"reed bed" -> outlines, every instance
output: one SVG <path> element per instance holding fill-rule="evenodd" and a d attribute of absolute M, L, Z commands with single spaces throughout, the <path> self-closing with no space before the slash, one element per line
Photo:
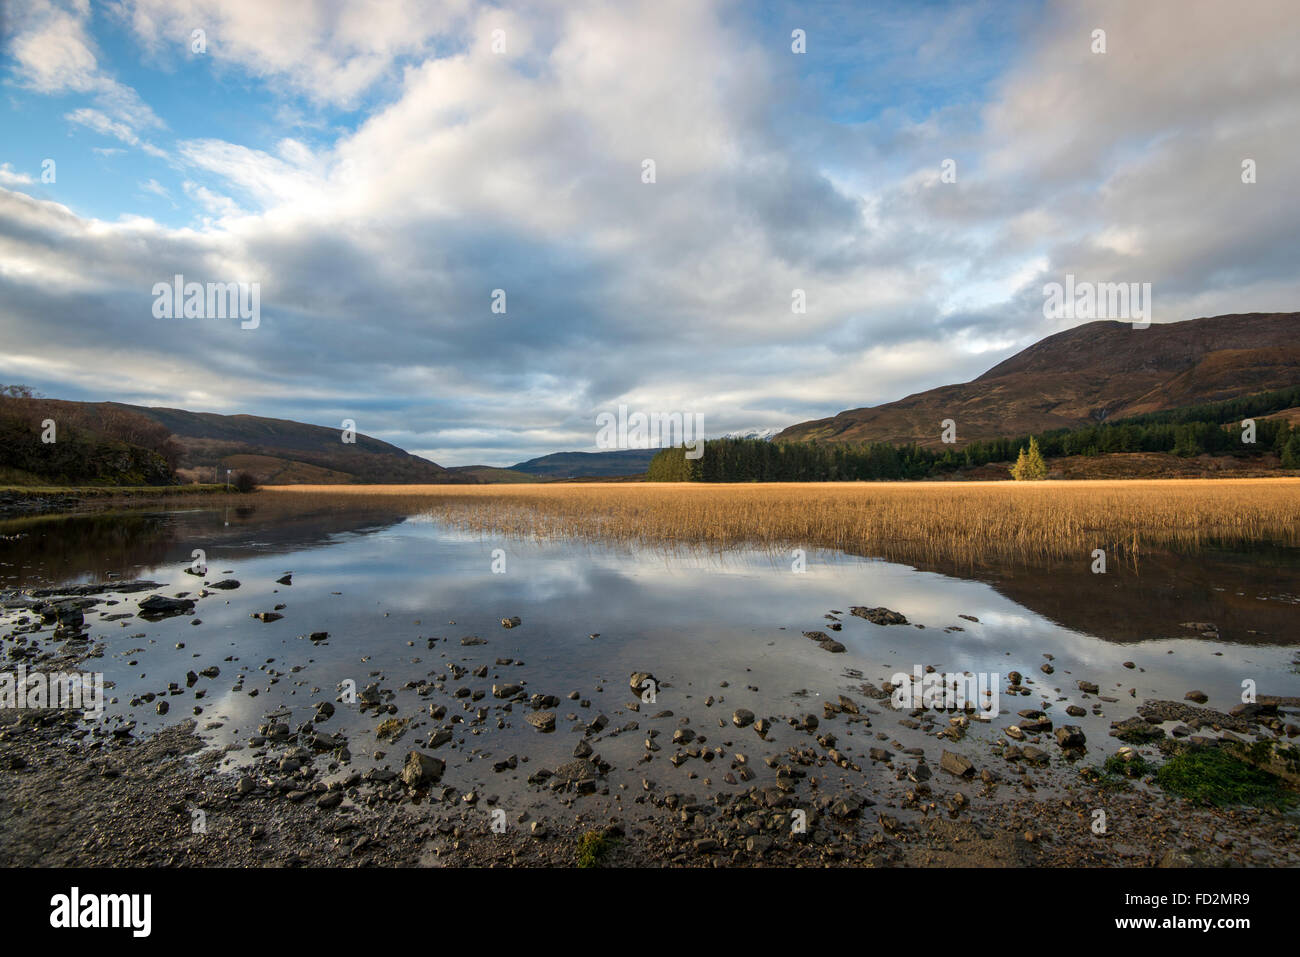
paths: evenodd
<path fill-rule="evenodd" d="M 1087 559 L 1095 548 L 1106 549 L 1108 560 L 1136 561 L 1143 551 L 1192 551 L 1206 546 L 1266 542 L 1300 546 L 1300 478 L 1259 479 L 948 483 L 745 484 L 592 483 L 491 486 L 288 486 L 267 488 L 256 497 L 270 502 L 317 507 L 385 506 L 430 516 L 462 530 L 527 538 L 602 540 L 637 545 L 726 549 L 740 547 L 829 549 L 899 561 L 970 564 Z"/>

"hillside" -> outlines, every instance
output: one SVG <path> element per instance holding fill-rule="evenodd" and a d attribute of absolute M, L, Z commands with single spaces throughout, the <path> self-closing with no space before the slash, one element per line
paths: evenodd
<path fill-rule="evenodd" d="M 322 483 L 331 484 L 410 484 L 447 482 L 450 478 L 446 469 L 385 442 L 357 432 L 354 444 L 343 443 L 341 429 L 243 414 L 227 415 L 103 402 L 103 407 L 129 411 L 150 419 L 166 428 L 180 448 L 179 469 L 192 476 L 211 480 L 212 473 L 224 481 L 224 469 L 251 471 L 262 484 Z"/>
<path fill-rule="evenodd" d="M 86 404 L 35 397 L 23 386 L 0 388 L 0 484 L 17 486 L 76 485 L 99 486 L 162 486 L 177 481 L 173 470 L 180 452 L 167 431 L 145 417 L 120 410 L 109 410 Z"/>
<path fill-rule="evenodd" d="M 523 484 L 539 481 L 537 476 L 504 468 L 478 465 L 449 467 L 448 471 L 453 477 L 468 484 Z"/>
<path fill-rule="evenodd" d="M 557 479 L 601 477 L 623 477 L 639 475 L 645 472 L 659 449 L 626 449 L 597 452 L 563 452 L 550 454 L 511 466 L 511 471 L 524 473 L 540 478 Z"/>
<path fill-rule="evenodd" d="M 915 443 L 929 447 L 941 447 L 941 420 L 956 420 L 958 448 L 969 441 L 1084 426 L 1111 419 L 1215 401 L 1300 383 L 1300 313 L 1253 314 L 1203 318 L 1133 330 L 1129 324 L 1112 321 L 1090 322 L 1046 338 L 1002 362 L 970 382 L 939 387 L 875 407 L 847 410 L 834 416 L 790 426 L 778 436 L 778 440 Z"/>

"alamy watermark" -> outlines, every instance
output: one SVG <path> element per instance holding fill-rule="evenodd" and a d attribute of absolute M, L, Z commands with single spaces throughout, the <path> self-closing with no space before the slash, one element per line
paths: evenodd
<path fill-rule="evenodd" d="M 26 666 L 20 664 L 14 672 L 0 672 L 0 708 L 24 708 L 80 710 L 86 719 L 97 719 L 104 714 L 104 673 L 51 672 L 28 672 Z"/>
<path fill-rule="evenodd" d="M 686 450 L 685 457 L 690 460 L 703 457 L 704 445 L 703 435 L 704 425 L 702 413 L 628 412 L 627 405 L 619 405 L 617 415 L 611 412 L 601 412 L 596 417 L 597 432 L 596 443 L 599 449 L 644 449 L 683 446 Z"/>
<path fill-rule="evenodd" d="M 1065 283 L 1050 282 L 1043 286 L 1044 303 L 1043 314 L 1045 318 L 1055 320 L 1087 320 L 1110 319 L 1131 321 L 1135 330 L 1149 327 L 1152 316 L 1152 300 L 1151 283 L 1094 282 L 1076 282 L 1074 274 L 1066 274 Z"/>
<path fill-rule="evenodd" d="M 157 282 L 152 288 L 152 294 L 155 298 L 152 313 L 155 318 L 218 319 L 239 318 L 241 329 L 257 329 L 260 324 L 260 282 L 186 282 L 182 274 L 176 274 L 171 282 Z"/>
<path fill-rule="evenodd" d="M 925 673 L 923 666 L 917 664 L 910 675 L 902 672 L 896 673 L 891 678 L 892 689 L 891 700 L 894 707 L 900 709 L 928 708 L 936 710 L 976 710 L 991 720 L 1000 713 L 999 690 L 1001 675 L 997 673 Z"/>

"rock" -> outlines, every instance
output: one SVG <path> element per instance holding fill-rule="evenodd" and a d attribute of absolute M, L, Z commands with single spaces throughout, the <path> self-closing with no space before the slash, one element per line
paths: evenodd
<path fill-rule="evenodd" d="M 1047 764 L 1051 756 L 1045 751 L 1032 745 L 1025 745 L 1022 750 L 1024 759 L 1034 764 Z"/>
<path fill-rule="evenodd" d="M 267 623 L 282 619 L 284 616 L 276 612 L 262 612 L 258 613 L 253 613 L 249 616 L 260 621 Z"/>
<path fill-rule="evenodd" d="M 875 607 L 855 606 L 850 609 L 852 616 L 863 618 L 877 625 L 905 625 L 909 623 L 904 615 L 884 607 Z"/>
<path fill-rule="evenodd" d="M 629 684 L 631 690 L 639 696 L 647 691 L 656 692 L 659 686 L 658 680 L 653 674 L 646 672 L 636 672 L 631 674 Z"/>
<path fill-rule="evenodd" d="M 521 625 L 521 619 L 517 616 L 501 618 L 501 624 L 503 628 L 509 629 L 517 627 Z"/>
<path fill-rule="evenodd" d="M 276 580 L 277 584 L 288 586 L 292 586 L 292 573 L 287 573 Z"/>
<path fill-rule="evenodd" d="M 492 691 L 494 697 L 500 699 L 513 697 L 518 694 L 523 690 L 521 685 L 517 684 L 493 684 Z"/>
<path fill-rule="evenodd" d="M 487 644 L 486 640 L 476 636 L 466 636 L 461 639 L 460 644 L 463 646 L 475 646 Z"/>
<path fill-rule="evenodd" d="M 960 777 L 968 777 L 974 774 L 974 767 L 971 761 L 962 755 L 945 750 L 941 754 L 940 765 L 941 769 Z"/>
<path fill-rule="evenodd" d="M 1138 716 L 1133 716 L 1118 722 L 1112 722 L 1110 734 L 1125 742 L 1137 744 L 1145 743 L 1165 737 L 1165 733 L 1163 729 L 1148 722 L 1143 718 Z"/>
<path fill-rule="evenodd" d="M 527 715 L 526 720 L 529 724 L 541 731 L 546 732 L 554 731 L 556 724 L 556 715 L 554 711 L 547 710 L 533 712 Z"/>
<path fill-rule="evenodd" d="M 408 755 L 401 774 L 402 781 L 410 787 L 417 787 L 437 783 L 441 778 L 445 770 L 445 762 L 440 759 L 429 756 L 417 751 L 410 751 Z"/>
<path fill-rule="evenodd" d="M 1192 690 L 1185 693 L 1184 700 L 1192 701 L 1198 704 L 1203 704 L 1207 702 L 1209 696 L 1204 692 L 1200 690 Z"/>
<path fill-rule="evenodd" d="M 753 723 L 755 719 L 754 713 L 747 709 L 739 708 L 733 713 L 732 720 L 733 724 L 738 728 L 743 728 Z"/>
<path fill-rule="evenodd" d="M 1099 686 L 1095 683 L 1083 680 L 1077 681 L 1077 686 L 1081 692 L 1095 694 L 1099 693 Z"/>
<path fill-rule="evenodd" d="M 835 640 L 827 639 L 827 640 L 819 642 L 819 646 L 824 650 L 831 653 L 843 653 L 847 650 L 843 644 Z"/>
<path fill-rule="evenodd" d="M 343 795 L 341 791 L 329 791 L 318 798 L 316 805 L 319 809 L 328 810 L 339 806 L 343 799 Z"/>
<path fill-rule="evenodd" d="M 558 781 L 570 784 L 576 784 L 586 781 L 590 781 L 594 784 L 596 779 L 600 776 L 600 767 L 590 760 L 583 758 L 576 758 L 557 767 L 553 777 Z"/>
<path fill-rule="evenodd" d="M 445 728 L 441 728 L 430 732 L 425 746 L 432 750 L 436 749 L 453 739 L 453 732 Z"/>
<path fill-rule="evenodd" d="M 1084 733 L 1078 726 L 1066 725 L 1056 729 L 1055 734 L 1058 745 L 1064 749 L 1084 747 L 1086 740 Z"/>
<path fill-rule="evenodd" d="M 139 617 L 150 619 L 163 618 L 186 613 L 194 609 L 195 601 L 191 599 L 177 599 L 153 594 L 139 603 Z"/>
<path fill-rule="evenodd" d="M 225 579 L 205 586 L 210 589 L 223 590 L 232 590 L 240 587 L 240 581 L 233 579 Z"/>

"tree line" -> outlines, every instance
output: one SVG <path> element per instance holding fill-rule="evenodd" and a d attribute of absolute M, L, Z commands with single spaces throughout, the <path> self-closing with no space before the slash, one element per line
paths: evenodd
<path fill-rule="evenodd" d="M 907 480 L 933 477 L 993 463 L 1022 462 L 1021 453 L 1036 450 L 1042 457 L 1085 456 L 1127 452 L 1156 452 L 1192 457 L 1202 454 L 1250 456 L 1278 454 L 1284 468 L 1300 470 L 1300 431 L 1283 419 L 1258 419 L 1244 427 L 1241 421 L 1300 406 L 1300 387 L 1180 409 L 1142 415 L 1080 428 L 970 442 L 959 449 L 953 446 L 937 449 L 887 443 L 770 442 L 758 439 L 722 439 L 705 441 L 701 457 L 689 459 L 684 448 L 662 449 L 651 462 L 646 475 L 649 481 L 758 482 Z M 1023 474 L 1040 478 L 1036 467 Z"/>

